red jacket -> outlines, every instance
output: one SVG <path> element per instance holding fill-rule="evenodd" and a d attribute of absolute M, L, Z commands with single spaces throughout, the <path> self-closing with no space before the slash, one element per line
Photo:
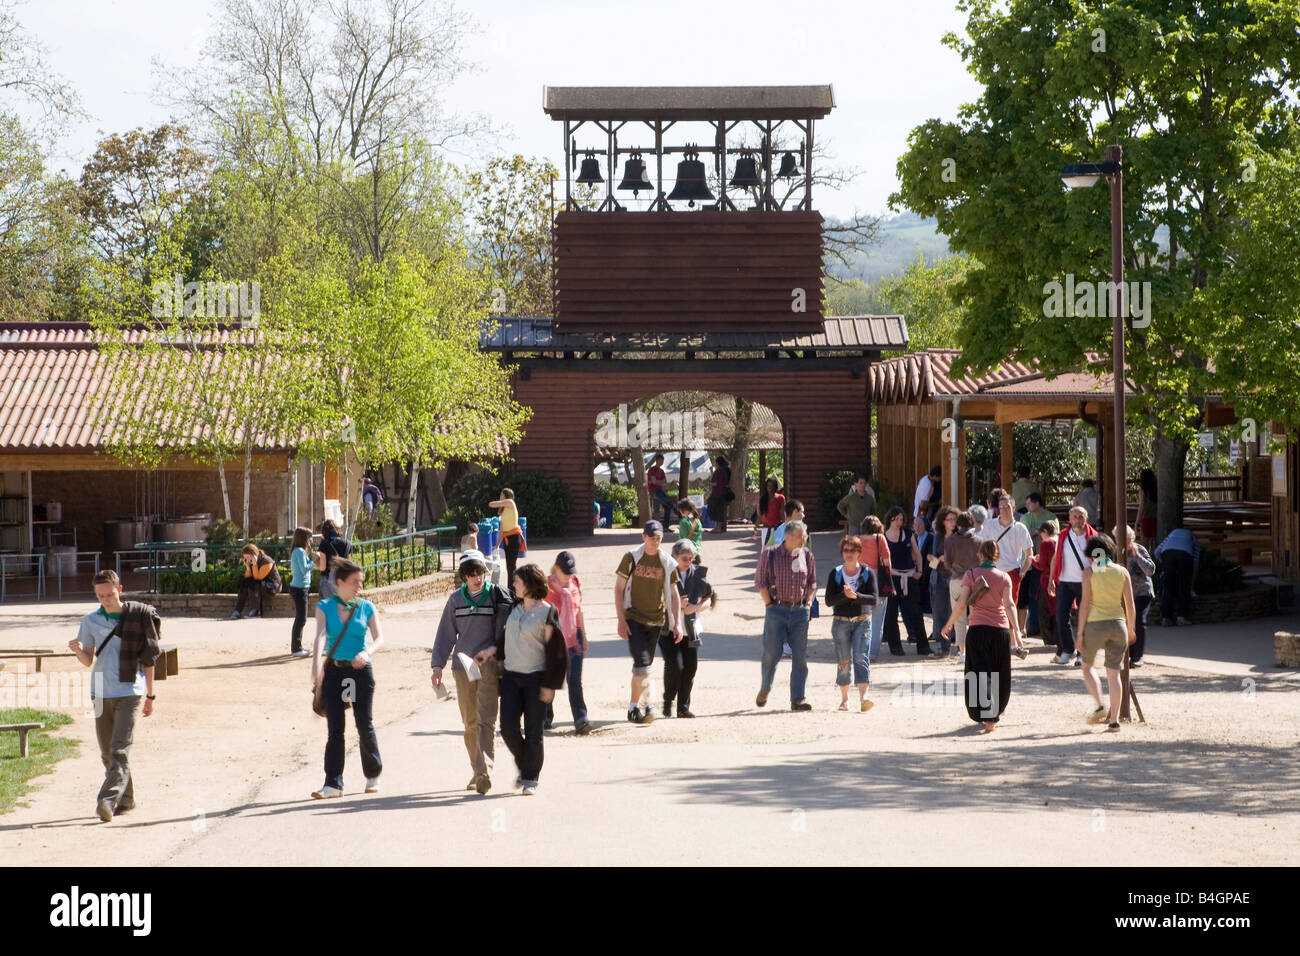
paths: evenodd
<path fill-rule="evenodd" d="M 1059 584 L 1061 573 L 1061 564 L 1069 547 L 1066 541 L 1071 526 L 1067 523 L 1058 536 L 1052 567 L 1051 580 Z M 1097 533 L 1090 524 L 1085 523 L 1084 535 L 1088 539 Z M 1086 558 L 1081 553 L 1080 558 L 1086 562 Z"/>

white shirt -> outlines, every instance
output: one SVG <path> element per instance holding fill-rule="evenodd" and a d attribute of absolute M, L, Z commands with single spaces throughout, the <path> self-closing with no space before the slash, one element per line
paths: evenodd
<path fill-rule="evenodd" d="M 1028 529 L 1018 521 L 1013 520 L 1009 526 L 1003 526 L 998 518 L 989 518 L 980 529 L 977 536 L 983 540 L 992 540 L 998 542 L 999 556 L 995 566 L 1000 570 L 1008 572 L 1023 567 L 1023 557 L 1026 550 L 1032 551 L 1032 536 Z"/>
<path fill-rule="evenodd" d="M 932 482 L 928 474 L 920 479 L 917 486 L 914 502 L 914 516 L 922 514 L 924 510 L 928 510 L 928 503 L 933 491 L 933 487 Z"/>
<path fill-rule="evenodd" d="M 1077 534 L 1071 529 L 1068 535 L 1067 541 L 1060 550 L 1061 572 L 1060 581 L 1070 583 L 1082 583 L 1080 562 L 1076 560 L 1069 542 L 1073 542 L 1078 555 L 1084 566 L 1088 565 L 1089 560 L 1086 554 L 1087 534 Z"/>

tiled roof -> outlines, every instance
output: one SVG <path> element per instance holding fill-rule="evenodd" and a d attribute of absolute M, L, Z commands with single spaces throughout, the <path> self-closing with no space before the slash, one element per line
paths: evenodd
<path fill-rule="evenodd" d="M 908 340 L 905 319 L 899 315 L 879 316 L 832 316 L 825 319 L 821 333 L 801 335 L 755 332 L 708 332 L 686 333 L 674 331 L 636 333 L 554 332 L 551 318 L 506 318 L 495 320 L 487 326 L 480 340 L 481 346 L 489 351 L 526 350 L 614 352 L 658 351 L 735 351 L 800 350 L 861 352 L 905 348 Z"/>
<path fill-rule="evenodd" d="M 868 371 L 868 401 L 877 404 L 917 404 L 937 398 L 974 395 L 984 387 L 1025 379 L 1038 374 L 1035 367 L 1021 362 L 1005 361 L 990 373 L 978 376 L 969 375 L 954 379 L 950 374 L 955 360 L 962 353 L 956 349 L 930 349 L 923 352 L 910 354 L 873 364 Z"/>
<path fill-rule="evenodd" d="M 835 105 L 831 85 L 808 85 L 803 86 L 742 86 L 594 87 L 548 86 L 543 89 L 543 110 L 554 119 L 656 118 L 682 120 L 715 118 L 721 116 L 787 118 L 825 117 Z"/>

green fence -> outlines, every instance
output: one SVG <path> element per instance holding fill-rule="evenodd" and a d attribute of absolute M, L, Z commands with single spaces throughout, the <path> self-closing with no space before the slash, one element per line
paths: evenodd
<path fill-rule="evenodd" d="M 147 590 L 154 593 L 234 594 L 243 573 L 241 554 L 243 545 L 212 546 L 202 541 L 143 542 L 133 549 L 114 553 L 119 578 L 126 572 L 147 574 Z M 440 526 L 373 540 L 352 542 L 351 558 L 363 567 L 367 589 L 411 579 L 454 567 L 458 530 L 453 526 Z M 271 541 L 259 540 L 258 545 L 276 561 L 285 591 L 291 579 L 289 556 L 292 546 L 290 537 Z M 319 583 L 319 572 L 313 569 L 310 590 L 317 590 Z"/>

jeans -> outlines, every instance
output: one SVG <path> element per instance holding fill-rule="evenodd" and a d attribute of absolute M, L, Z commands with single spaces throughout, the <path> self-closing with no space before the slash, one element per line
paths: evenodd
<path fill-rule="evenodd" d="M 1057 581 L 1057 636 L 1059 652 L 1073 656 L 1076 650 L 1074 633 L 1071 623 L 1070 612 L 1075 603 L 1081 599 L 1082 591 L 1082 582 Z"/>
<path fill-rule="evenodd" d="M 1162 617 L 1173 620 L 1179 617 L 1187 617 L 1189 611 L 1194 563 L 1193 556 L 1187 552 L 1170 549 L 1162 554 L 1162 564 L 1164 572 L 1161 606 Z"/>
<path fill-rule="evenodd" d="M 678 713 L 689 709 L 692 688 L 698 665 L 698 648 L 689 645 L 689 639 L 684 633 L 680 643 L 675 642 L 671 631 L 660 637 L 660 647 L 664 663 L 664 715 L 668 716 L 672 701 L 677 700 Z"/>
<path fill-rule="evenodd" d="M 296 652 L 302 649 L 302 634 L 305 626 L 307 607 L 307 587 L 291 587 L 289 591 L 294 603 L 295 615 L 291 633 L 291 652 Z"/>
<path fill-rule="evenodd" d="M 129 756 L 136 720 L 142 705 L 143 697 L 133 695 L 113 698 L 97 698 L 95 702 L 95 720 L 96 734 L 105 771 L 105 779 L 98 793 L 97 802 L 110 801 L 114 813 L 122 803 L 134 804 L 133 778 L 129 766 Z"/>
<path fill-rule="evenodd" d="M 1027 607 L 1026 635 L 1040 635 L 1039 607 L 1038 594 L 1041 584 L 1041 573 L 1038 569 L 1031 567 L 1022 578 L 1020 586 L 1020 598 L 1019 605 Z"/>
<path fill-rule="evenodd" d="M 499 698 L 500 663 L 494 658 L 480 665 L 481 679 L 473 682 L 463 670 L 452 670 L 464 729 L 464 742 L 474 774 L 487 773 L 494 761 L 494 746 Z"/>
<path fill-rule="evenodd" d="M 956 645 L 961 650 L 965 649 L 967 643 L 966 639 L 969 622 L 969 612 L 967 611 L 954 622 L 953 633 Z M 948 582 L 949 594 L 949 616 L 956 606 L 960 598 L 962 583 L 960 575 L 953 575 Z"/>
<path fill-rule="evenodd" d="M 790 692 L 792 703 L 804 700 L 808 670 L 806 656 L 809 609 L 800 605 L 789 607 L 774 604 L 766 610 L 762 640 L 761 689 L 767 693 L 771 690 L 777 667 L 782 655 L 783 644 L 788 643 L 791 649 L 792 661 Z"/>
<path fill-rule="evenodd" d="M 941 653 L 946 654 L 952 646 L 952 642 L 941 635 L 941 630 L 951 614 L 949 581 L 937 573 L 932 573 L 930 581 L 931 589 L 932 624 L 931 639 L 939 643 Z"/>
<path fill-rule="evenodd" d="M 832 618 L 832 636 L 837 658 L 836 685 L 842 687 L 850 685 L 850 669 L 855 684 L 870 684 L 870 672 L 867 652 L 869 640 L 870 621 L 853 622 L 847 619 Z"/>
<path fill-rule="evenodd" d="M 372 665 L 368 664 L 360 670 L 335 666 L 331 663 L 325 665 L 323 683 L 328 732 L 325 754 L 325 785 L 342 789 L 345 758 L 345 701 L 351 703 L 356 727 L 360 741 L 360 753 L 364 776 L 368 778 L 379 777 L 382 767 L 372 713 L 375 684 Z"/>
<path fill-rule="evenodd" d="M 263 594 L 267 593 L 264 583 L 253 578 L 241 578 L 237 586 L 237 600 L 235 612 L 242 615 L 246 609 L 252 614 L 261 615 L 261 603 Z"/>
<path fill-rule="evenodd" d="M 900 575 L 894 575 L 894 586 L 897 593 L 889 597 L 886 606 L 884 635 L 890 646 L 892 652 L 897 655 L 903 653 L 899 632 L 898 619 L 900 610 L 910 640 L 914 640 L 917 644 L 918 653 L 929 653 L 929 647 L 917 601 L 920 583 L 917 579 L 908 579 L 908 594 L 903 596 Z"/>
<path fill-rule="evenodd" d="M 1153 594 L 1135 595 L 1135 630 L 1136 634 L 1135 641 L 1130 650 L 1130 663 L 1136 663 L 1142 660 L 1145 644 L 1147 615 L 1153 600 Z"/>
<path fill-rule="evenodd" d="M 886 603 L 885 597 L 881 596 L 877 604 L 870 608 L 870 634 L 869 661 L 877 660 L 883 639 L 885 619 Z"/>
<path fill-rule="evenodd" d="M 539 781 L 544 757 L 543 742 L 543 726 L 546 704 L 540 700 L 542 672 L 524 674 L 504 670 L 500 682 L 500 702 L 501 734 L 518 767 L 521 778 L 527 783 Z M 520 728 L 521 718 L 523 725 L 522 734 Z"/>
<path fill-rule="evenodd" d="M 652 513 L 656 503 L 663 505 L 663 516 L 662 520 L 666 525 L 670 519 L 669 516 L 677 514 L 676 505 L 664 490 L 662 488 L 650 496 Z"/>

